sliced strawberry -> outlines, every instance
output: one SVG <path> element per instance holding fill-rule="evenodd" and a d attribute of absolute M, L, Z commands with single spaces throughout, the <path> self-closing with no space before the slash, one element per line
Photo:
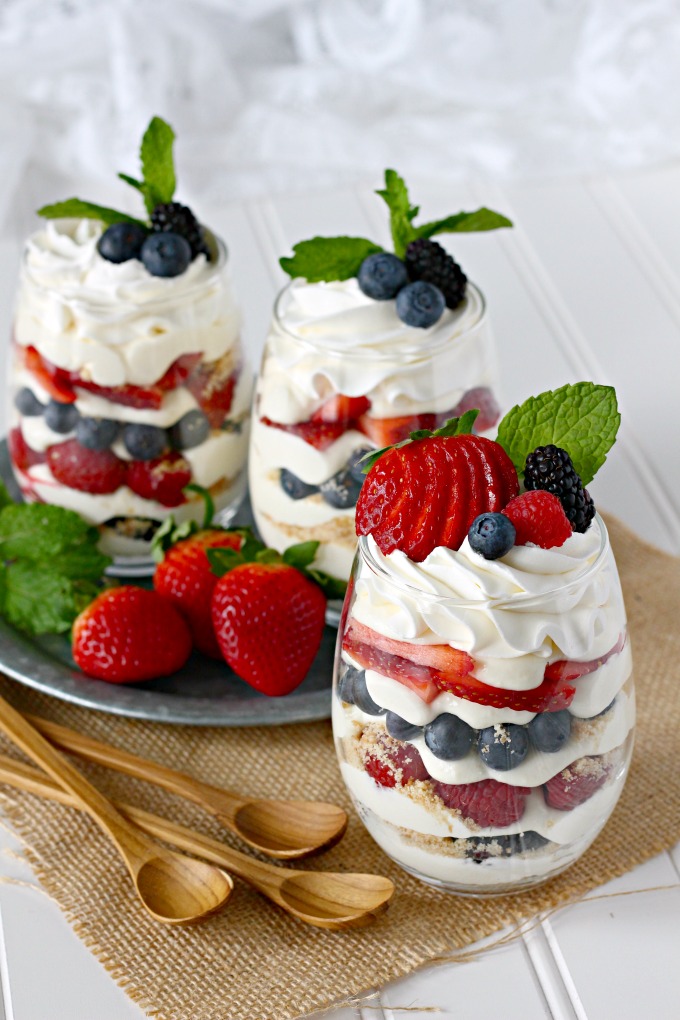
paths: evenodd
<path fill-rule="evenodd" d="M 524 691 L 509 690 L 486 684 L 471 675 L 459 680 L 444 680 L 437 678 L 435 683 L 439 690 L 450 692 L 462 699 L 479 704 L 496 708 L 507 708 L 515 711 L 540 712 L 552 712 L 567 708 L 573 699 L 576 689 L 564 680 L 545 680 L 537 687 Z"/>
<path fill-rule="evenodd" d="M 422 414 L 380 419 L 371 417 L 365 413 L 360 416 L 357 423 L 358 428 L 379 448 L 393 445 L 407 438 L 411 432 L 421 429 L 433 429 L 437 427 L 437 422 L 435 414 L 427 412 Z"/>
<path fill-rule="evenodd" d="M 11 460 L 15 467 L 20 470 L 25 471 L 35 465 L 46 462 L 46 458 L 45 454 L 34 450 L 27 444 L 20 427 L 16 427 L 10 430 L 8 437 L 8 447 Z"/>
<path fill-rule="evenodd" d="M 212 428 L 220 428 L 227 417 L 232 405 L 234 392 L 240 369 L 234 370 L 232 352 L 222 358 L 210 363 L 202 362 L 196 366 L 186 380 L 186 386 L 192 394 L 207 417 Z"/>
<path fill-rule="evenodd" d="M 346 636 L 379 649 L 389 654 L 432 669 L 444 680 L 466 677 L 474 667 L 474 662 L 467 653 L 454 648 L 447 644 L 418 644 L 392 639 L 366 626 L 355 619 L 351 619 Z"/>
<path fill-rule="evenodd" d="M 550 680 L 569 682 L 591 673 L 598 669 L 612 657 L 620 652 L 625 644 L 626 636 L 624 632 L 619 638 L 615 646 L 608 652 L 598 659 L 583 662 L 571 660 L 559 660 L 549 664 L 545 669 L 544 678 Z"/>
<path fill-rule="evenodd" d="M 262 417 L 261 422 L 269 427 L 278 429 L 297 436 L 315 448 L 321 450 L 325 450 L 342 435 L 346 430 L 344 423 L 318 422 L 309 421 L 291 425 L 284 425 L 273 421 L 267 417 Z"/>
<path fill-rule="evenodd" d="M 418 666 L 406 659 L 391 655 L 371 645 L 365 644 L 346 634 L 343 640 L 343 647 L 353 659 L 366 669 L 372 669 L 399 682 L 416 694 L 427 704 L 431 703 L 440 692 L 432 680 L 430 670 L 423 666 Z"/>
<path fill-rule="evenodd" d="M 183 490 L 190 482 L 192 477 L 190 465 L 179 452 L 170 451 L 153 460 L 130 462 L 127 469 L 127 484 L 136 494 L 146 499 L 154 500 L 168 507 L 174 507 L 187 502 Z"/>
<path fill-rule="evenodd" d="M 61 403 L 74 403 L 76 399 L 76 394 L 70 381 L 70 373 L 56 367 L 42 357 L 35 347 L 29 346 L 24 349 L 24 365 L 34 376 L 40 384 L 53 398 Z"/>
<path fill-rule="evenodd" d="M 47 461 L 52 474 L 60 483 L 74 489 L 97 495 L 112 493 L 125 483 L 126 475 L 126 464 L 109 450 L 95 451 L 84 447 L 75 439 L 49 447 L 47 451 Z"/>
<path fill-rule="evenodd" d="M 311 421 L 315 422 L 350 423 L 354 422 L 370 408 L 370 400 L 364 396 L 356 397 L 349 397 L 342 394 L 336 394 L 324 403 L 312 416 Z"/>

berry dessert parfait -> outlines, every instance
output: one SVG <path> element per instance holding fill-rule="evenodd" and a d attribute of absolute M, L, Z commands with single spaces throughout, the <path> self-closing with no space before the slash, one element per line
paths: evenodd
<path fill-rule="evenodd" d="M 150 220 L 143 222 L 108 208 L 73 199 L 40 209 L 48 224 L 29 238 L 23 261 L 15 316 L 10 373 L 12 395 L 8 442 L 11 461 L 24 498 L 72 508 L 101 529 L 101 548 L 114 557 L 117 572 L 143 572 L 149 564 L 150 541 L 159 525 L 171 512 L 176 520 L 201 519 L 208 496 L 223 520 L 236 510 L 243 493 L 252 382 L 240 348 L 240 316 L 230 284 L 226 250 L 222 242 L 199 224 L 189 209 L 172 200 L 175 184 L 172 156 L 173 131 L 164 121 L 154 117 L 141 144 L 143 180 L 125 179 L 143 193 Z"/>
<path fill-rule="evenodd" d="M 469 434 L 474 412 L 383 454 L 369 471 L 357 505 L 359 547 L 343 613 L 334 680 L 333 725 L 342 774 L 363 822 L 383 850 L 409 872 L 446 890 L 475 896 L 525 890 L 561 872 L 584 852 L 604 826 L 622 790 L 632 749 L 635 708 L 624 603 L 607 531 L 583 485 L 601 464 L 619 426 L 614 392 L 610 388 L 583 383 L 546 394 L 511 411 L 500 425 L 498 441 Z M 524 466 L 524 489 L 520 492 L 517 468 Z"/>
<path fill-rule="evenodd" d="M 485 208 L 417 226 L 404 182 L 393 170 L 386 171 L 386 188 L 379 193 L 389 205 L 395 253 L 387 253 L 366 238 L 315 238 L 294 246 L 294 256 L 280 261 L 293 280 L 278 296 L 256 391 L 249 460 L 250 490 L 256 522 L 265 541 L 280 551 L 307 538 L 320 541 L 317 567 L 338 578 L 347 580 L 356 547 L 354 511 L 364 475 L 359 460 L 373 449 L 401 441 L 416 429 L 432 428 L 472 407 L 481 408 L 476 428 L 483 432 L 497 424 L 496 361 L 484 297 L 431 235 L 446 231 L 488 230 L 511 225 L 508 219 Z"/>

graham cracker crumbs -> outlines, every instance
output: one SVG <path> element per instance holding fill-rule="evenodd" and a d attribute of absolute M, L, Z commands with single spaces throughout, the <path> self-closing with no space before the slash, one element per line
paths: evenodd
<path fill-rule="evenodd" d="M 270 525 L 297 542 L 316 540 L 327 543 L 332 542 L 344 546 L 353 551 L 356 546 L 356 536 L 353 516 L 341 516 L 335 517 L 325 523 L 314 526 L 309 525 L 301 526 L 284 523 L 277 520 L 270 515 L 261 511 L 261 515 Z"/>

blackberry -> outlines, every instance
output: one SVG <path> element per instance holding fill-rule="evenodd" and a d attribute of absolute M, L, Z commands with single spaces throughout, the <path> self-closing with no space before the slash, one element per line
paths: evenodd
<path fill-rule="evenodd" d="M 405 260 L 408 276 L 411 281 L 422 280 L 437 286 L 443 293 L 447 307 L 454 309 L 460 304 L 465 296 L 467 278 L 460 267 L 441 245 L 429 239 L 419 238 L 409 244 L 406 249 Z"/>
<path fill-rule="evenodd" d="M 151 222 L 153 230 L 157 232 L 173 232 L 185 238 L 190 246 L 192 259 L 202 253 L 210 260 L 210 252 L 207 245 L 203 229 L 189 208 L 177 202 L 158 204 L 151 215 Z"/>
<path fill-rule="evenodd" d="M 574 531 L 583 533 L 588 529 L 595 513 L 595 506 L 588 492 L 583 486 L 580 477 L 575 470 L 569 454 L 563 449 L 551 444 L 544 447 L 538 447 L 527 456 L 524 475 L 524 485 L 527 490 L 542 490 L 550 492 L 558 497 Z"/>

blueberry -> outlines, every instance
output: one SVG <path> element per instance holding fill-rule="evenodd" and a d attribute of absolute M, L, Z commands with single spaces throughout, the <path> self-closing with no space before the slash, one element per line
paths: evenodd
<path fill-rule="evenodd" d="M 346 663 L 342 663 L 338 677 L 336 692 L 340 700 L 349 704 L 354 704 L 354 683 L 355 679 L 361 672 L 354 667 Z"/>
<path fill-rule="evenodd" d="M 449 713 L 443 713 L 438 716 L 424 728 L 424 737 L 426 745 L 435 756 L 443 760 L 460 760 L 468 754 L 474 738 L 475 731 L 461 719 Z"/>
<path fill-rule="evenodd" d="M 473 521 L 468 533 L 470 547 L 476 552 L 488 560 L 500 558 L 512 548 L 515 542 L 516 532 L 515 527 L 509 519 L 501 513 L 489 512 L 477 516 Z"/>
<path fill-rule="evenodd" d="M 397 295 L 396 302 L 397 315 L 406 325 L 421 328 L 428 328 L 437 322 L 445 309 L 445 299 L 438 287 L 425 281 L 416 281 L 402 288 Z"/>
<path fill-rule="evenodd" d="M 365 463 L 361 463 L 362 458 L 373 451 L 373 447 L 361 447 L 353 452 L 347 463 L 346 468 L 353 480 L 362 485 L 366 475 L 364 472 Z"/>
<path fill-rule="evenodd" d="M 362 263 L 358 275 L 358 284 L 363 293 L 376 300 L 386 300 L 394 298 L 397 294 L 408 282 L 408 277 L 405 263 L 395 255 L 385 252 L 379 252 L 368 256 Z"/>
<path fill-rule="evenodd" d="M 169 429 L 169 437 L 171 445 L 178 450 L 191 449 L 201 444 L 208 438 L 210 431 L 210 423 L 204 412 L 199 409 L 194 409 L 189 411 Z"/>
<path fill-rule="evenodd" d="M 478 863 L 489 858 L 508 857 L 514 854 L 535 850 L 547 844 L 549 840 L 534 831 L 520 833 L 482 837 L 470 837 L 465 842 L 465 855 Z"/>
<path fill-rule="evenodd" d="M 608 713 L 613 707 L 616 700 L 616 696 L 603 710 L 590 718 L 598 718 Z"/>
<path fill-rule="evenodd" d="M 142 246 L 141 253 L 141 260 L 150 274 L 159 277 L 174 277 L 183 273 L 191 262 L 191 248 L 188 241 L 180 235 L 170 231 L 153 233 L 147 237 Z"/>
<path fill-rule="evenodd" d="M 389 735 L 397 740 L 409 741 L 421 734 L 421 727 L 410 723 L 394 712 L 388 710 L 385 720 L 386 728 Z"/>
<path fill-rule="evenodd" d="M 320 491 L 325 502 L 336 509 L 348 509 L 356 505 L 363 481 L 359 482 L 354 478 L 346 466 L 329 479 L 321 484 Z"/>
<path fill-rule="evenodd" d="M 525 727 L 510 723 L 487 727 L 480 731 L 478 738 L 478 749 L 480 756 L 487 766 L 497 771 L 508 771 L 521 764 L 529 751 L 529 738 Z"/>
<path fill-rule="evenodd" d="M 554 712 L 546 712 L 536 715 L 529 723 L 527 729 L 532 744 L 538 751 L 553 753 L 561 749 L 570 737 L 572 716 L 566 709 Z"/>
<path fill-rule="evenodd" d="M 353 694 L 354 704 L 362 711 L 370 715 L 385 715 L 386 709 L 376 704 L 376 703 L 369 694 L 364 671 L 356 671 L 353 684 Z"/>
<path fill-rule="evenodd" d="M 38 416 L 42 415 L 45 409 L 44 405 L 40 402 L 30 388 L 25 387 L 16 392 L 14 403 L 18 411 L 25 416 L 30 417 Z"/>
<path fill-rule="evenodd" d="M 86 417 L 81 417 L 76 424 L 75 431 L 76 438 L 80 444 L 90 450 L 101 451 L 108 449 L 119 435 L 120 424 L 115 420 Z"/>
<path fill-rule="evenodd" d="M 282 468 L 280 474 L 280 483 L 282 488 L 290 498 L 297 500 L 305 498 L 318 492 L 318 486 L 306 483 L 286 468 Z"/>
<path fill-rule="evenodd" d="M 115 263 L 122 263 L 131 259 L 140 259 L 142 246 L 148 235 L 148 231 L 143 226 L 133 223 L 119 222 L 112 225 L 101 236 L 97 244 L 97 249 L 102 257 L 108 261 Z"/>
<path fill-rule="evenodd" d="M 123 442 L 128 452 L 134 459 L 144 461 L 154 459 L 162 454 L 167 445 L 167 435 L 164 429 L 148 424 L 132 423 L 124 426 L 123 433 Z"/>
<path fill-rule="evenodd" d="M 45 409 L 44 416 L 45 422 L 52 431 L 63 434 L 73 431 L 78 418 L 78 411 L 74 404 L 60 403 L 52 398 Z"/>

